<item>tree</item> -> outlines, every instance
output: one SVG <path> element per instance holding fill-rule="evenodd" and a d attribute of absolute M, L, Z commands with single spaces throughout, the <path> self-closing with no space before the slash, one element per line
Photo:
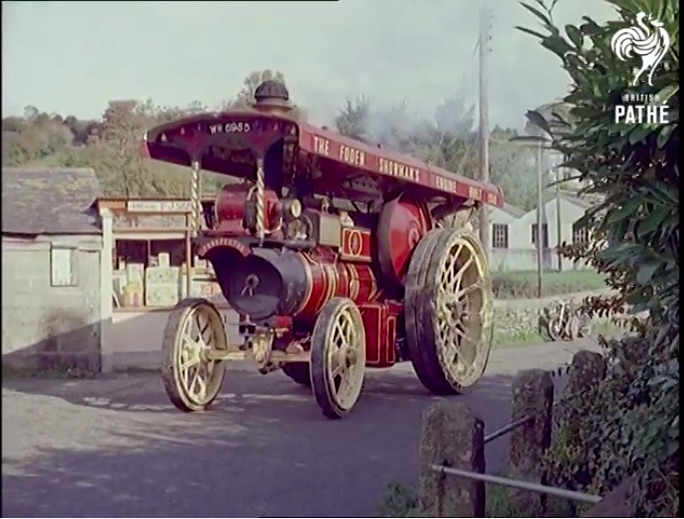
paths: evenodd
<path fill-rule="evenodd" d="M 646 319 L 634 322 L 633 337 L 603 342 L 611 359 L 609 374 L 597 390 L 567 397 L 566 406 L 583 404 L 582 425 L 574 424 L 575 435 L 561 434 L 570 423 L 560 421 L 561 433 L 552 453 L 563 455 L 546 467 L 557 482 L 605 494 L 630 476 L 635 477 L 639 488 L 635 495 L 636 516 L 678 516 L 679 440 L 679 149 L 678 114 L 679 67 L 678 42 L 679 3 L 662 0 L 642 0 L 639 4 L 626 0 L 608 0 L 617 10 L 617 19 L 601 24 L 585 16 L 580 26 L 566 25 L 564 36 L 553 22 L 553 11 L 542 3 L 522 4 L 540 20 L 545 32 L 521 28 L 557 56 L 572 80 L 571 91 L 562 101 L 570 107 L 564 133 L 556 131 L 540 112 L 529 112 L 529 119 L 553 137 L 553 147 L 567 158 L 567 163 L 589 187 L 584 190 L 602 197 L 582 220 L 594 239 L 584 246 L 566 247 L 564 253 L 572 258 L 586 259 L 608 276 L 609 284 L 618 291 L 615 297 L 590 300 L 590 311 L 599 312 L 621 310 L 624 304 L 634 305 L 634 311 L 648 311 Z M 639 10 L 654 14 L 671 36 L 671 46 L 653 76 L 653 84 L 632 85 L 632 64 L 621 61 L 611 52 L 610 41 L 617 30 L 633 24 Z M 625 92 L 654 96 L 669 105 L 672 121 L 662 124 L 616 123 L 613 115 Z"/>
<path fill-rule="evenodd" d="M 345 136 L 359 140 L 365 141 L 369 138 L 370 110 L 370 105 L 368 99 L 364 96 L 359 96 L 354 99 L 347 99 L 344 106 L 335 118 L 334 123 L 337 132 Z"/>
<path fill-rule="evenodd" d="M 246 108 L 250 107 L 254 100 L 254 94 L 258 86 L 263 82 L 269 80 L 274 80 L 286 85 L 285 77 L 283 73 L 279 71 L 273 71 L 268 69 L 257 71 L 253 71 L 244 79 L 242 88 L 232 103 L 232 108 Z"/>
<path fill-rule="evenodd" d="M 476 134 L 473 130 L 474 122 L 474 106 L 466 106 L 463 96 L 455 96 L 446 99 L 438 106 L 432 120 L 424 120 L 417 126 L 413 138 L 415 154 L 427 162 L 446 169 L 454 173 L 474 178 L 479 176 L 479 164 Z"/>
<path fill-rule="evenodd" d="M 224 100 L 220 108 L 222 110 L 249 109 L 255 101 L 254 95 L 258 86 L 265 81 L 270 80 L 277 81 L 287 86 L 284 74 L 280 71 L 273 71 L 269 69 L 252 71 L 243 81 L 243 86 L 234 100 Z M 298 120 L 306 120 L 306 113 L 304 109 L 291 100 L 292 104 L 291 115 Z"/>
<path fill-rule="evenodd" d="M 41 162 L 47 157 L 70 145 L 73 139 L 73 135 L 69 129 L 62 124 L 61 120 L 49 114 L 39 111 L 36 107 L 26 106 L 23 118 L 12 117 L 3 120 L 3 131 L 2 135 L 3 147 L 3 165 L 15 166 L 20 164 Z"/>
<path fill-rule="evenodd" d="M 477 156 L 473 126 L 473 107 L 466 107 L 464 100 L 460 97 L 448 98 L 437 109 L 432 119 L 418 117 L 409 113 L 407 102 L 375 106 L 364 96 L 359 96 L 354 99 L 349 99 L 335 118 L 335 128 L 343 135 L 412 155 L 432 164 L 459 174 L 474 176 L 478 170 L 476 162 Z"/>
<path fill-rule="evenodd" d="M 517 131 L 496 126 L 490 134 L 489 167 L 490 181 L 503 189 L 507 203 L 527 211 L 533 209 L 537 204 L 537 198 L 538 180 L 534 154 L 532 150 L 514 143 L 510 139 L 518 136 Z"/>

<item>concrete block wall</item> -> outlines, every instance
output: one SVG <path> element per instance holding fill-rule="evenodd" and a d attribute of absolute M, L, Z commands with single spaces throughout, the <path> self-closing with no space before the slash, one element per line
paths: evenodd
<path fill-rule="evenodd" d="M 45 237 L 34 240 L 9 240 L 3 237 L 2 246 L 2 356 L 3 364 L 17 368 L 40 369 L 62 369 L 76 368 L 83 371 L 99 371 L 101 367 L 101 313 L 100 256 L 102 244 L 101 239 L 95 236 L 75 237 Z M 77 246 L 77 267 L 78 285 L 74 287 L 52 287 L 50 281 L 50 242 L 56 240 L 60 243 Z"/>
<path fill-rule="evenodd" d="M 161 349 L 166 325 L 171 311 L 160 310 L 135 312 L 127 310 L 113 313 L 112 324 L 105 351 L 103 351 L 103 362 L 112 369 L 159 369 L 161 361 Z M 237 324 L 239 317 L 235 311 L 228 309 L 220 309 L 230 344 L 241 344 L 241 339 L 238 334 Z"/>

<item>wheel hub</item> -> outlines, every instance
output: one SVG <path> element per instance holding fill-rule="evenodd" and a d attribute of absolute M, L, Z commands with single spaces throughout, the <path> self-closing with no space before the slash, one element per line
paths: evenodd
<path fill-rule="evenodd" d="M 346 347 L 345 358 L 344 356 L 346 367 L 350 367 L 356 363 L 357 359 L 357 354 L 354 350 L 347 348 Z"/>
<path fill-rule="evenodd" d="M 198 362 L 196 363 L 207 361 L 205 353 L 208 349 L 207 345 L 201 341 L 194 341 L 187 339 L 183 348 L 186 358 L 190 361 Z"/>

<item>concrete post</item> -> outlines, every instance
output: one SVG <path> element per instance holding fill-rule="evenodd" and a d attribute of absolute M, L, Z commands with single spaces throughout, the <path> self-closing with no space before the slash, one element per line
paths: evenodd
<path fill-rule="evenodd" d="M 485 487 L 484 483 L 440 473 L 432 469 L 432 465 L 444 465 L 468 471 L 483 473 L 485 469 L 484 446 L 484 423 L 464 404 L 443 401 L 431 406 L 424 415 L 420 454 L 421 472 L 419 490 L 419 517 L 485 517 Z"/>
<path fill-rule="evenodd" d="M 520 372 L 513 381 L 512 422 L 528 417 L 534 417 L 531 421 L 511 432 L 508 476 L 514 479 L 543 484 L 545 480 L 542 464 L 542 456 L 551 444 L 552 410 L 554 391 L 554 384 L 550 373 L 539 368 Z M 526 491 L 508 488 L 509 504 L 512 509 L 518 510 L 526 517 L 542 517 L 545 508 L 546 498 L 545 494 L 534 494 Z"/>
<path fill-rule="evenodd" d="M 114 354 L 112 314 L 113 310 L 112 298 L 113 284 L 113 256 L 112 251 L 114 246 L 113 231 L 113 214 L 108 208 L 100 208 L 100 213 L 102 228 L 102 249 L 100 253 L 100 279 L 101 283 L 100 290 L 100 315 L 101 363 L 101 369 L 104 373 L 112 371 L 114 366 Z"/>
<path fill-rule="evenodd" d="M 579 395 L 583 390 L 595 387 L 605 378 L 607 367 L 605 359 L 600 353 L 587 350 L 581 350 L 574 354 L 568 373 L 568 383 L 566 391 L 572 395 Z"/>

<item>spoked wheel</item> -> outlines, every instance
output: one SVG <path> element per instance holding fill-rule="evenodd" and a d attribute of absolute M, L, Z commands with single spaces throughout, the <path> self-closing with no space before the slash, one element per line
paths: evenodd
<path fill-rule="evenodd" d="M 310 366 L 313 391 L 317 403 L 325 416 L 334 419 L 340 418 L 349 413 L 359 398 L 364 380 L 366 353 L 366 339 L 361 314 L 357 306 L 351 300 L 344 298 L 333 298 L 324 305 L 317 319 L 312 333 Z"/>
<path fill-rule="evenodd" d="M 547 327 L 548 335 L 552 341 L 559 341 L 563 339 L 564 328 L 564 324 L 561 318 L 560 313 L 553 313 L 547 323 Z"/>
<path fill-rule="evenodd" d="M 303 362 L 291 362 L 283 365 L 282 370 L 288 377 L 298 384 L 308 387 L 311 387 L 311 378 L 309 366 L 309 363 Z"/>
<path fill-rule="evenodd" d="M 582 313 L 578 316 L 579 322 L 579 326 L 578 337 L 589 337 L 592 331 L 591 322 L 591 318 L 586 313 Z"/>
<path fill-rule="evenodd" d="M 477 236 L 466 228 L 454 229 L 434 229 L 424 236 L 417 246 L 410 263 L 406 278 L 405 309 L 406 336 L 409 354 L 417 376 L 426 388 L 436 394 L 450 394 L 466 392 L 480 379 L 486 367 L 491 349 L 493 328 L 493 295 L 486 256 Z"/>
<path fill-rule="evenodd" d="M 225 373 L 225 362 L 208 360 L 205 355 L 210 350 L 228 350 L 227 338 L 221 315 L 213 304 L 203 299 L 192 298 L 181 301 L 172 311 L 166 326 L 162 348 L 162 376 L 165 389 L 172 403 L 179 409 L 186 412 L 205 410 L 217 397 L 221 388 Z"/>

